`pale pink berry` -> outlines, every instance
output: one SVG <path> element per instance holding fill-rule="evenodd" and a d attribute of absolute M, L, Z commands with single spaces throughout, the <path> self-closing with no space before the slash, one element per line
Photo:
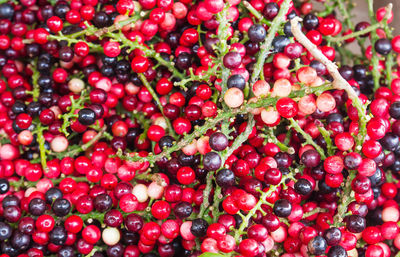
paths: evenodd
<path fill-rule="evenodd" d="M 392 207 L 387 207 L 382 210 L 382 220 L 385 222 L 393 221 L 394 222 L 398 222 L 400 217 L 400 213 L 398 208 Z"/>
<path fill-rule="evenodd" d="M 261 118 L 265 124 L 270 125 L 276 123 L 280 117 L 278 112 L 272 107 L 268 107 L 268 109 L 263 109 L 261 112 Z"/>
<path fill-rule="evenodd" d="M 79 93 L 84 89 L 85 85 L 85 84 L 81 79 L 77 78 L 72 78 L 68 83 L 68 89 L 74 93 Z"/>
<path fill-rule="evenodd" d="M 265 252 L 267 252 L 271 251 L 274 247 L 274 241 L 272 237 L 268 235 L 266 241 L 265 239 L 262 243 L 265 249 Z"/>
<path fill-rule="evenodd" d="M 333 96 L 329 93 L 322 93 L 322 94 L 318 96 L 316 101 L 317 107 L 320 111 L 324 112 L 328 112 L 333 110 L 336 106 L 336 102 Z"/>
<path fill-rule="evenodd" d="M 270 90 L 270 86 L 267 82 L 263 80 L 260 80 L 255 83 L 254 84 L 252 88 L 253 92 L 256 97 L 267 96 L 269 94 Z"/>
<path fill-rule="evenodd" d="M 108 227 L 104 229 L 102 233 L 102 239 L 104 243 L 110 246 L 117 244 L 120 240 L 121 236 L 120 232 L 117 228 L 113 227 Z"/>
<path fill-rule="evenodd" d="M 209 137 L 207 136 L 203 136 L 198 139 L 196 144 L 198 152 L 203 155 L 204 155 L 212 150 L 210 146 L 209 145 Z"/>
<path fill-rule="evenodd" d="M 312 95 L 306 95 L 300 99 L 298 103 L 299 111 L 306 115 L 309 115 L 315 112 L 317 108 L 315 99 L 314 98 Z"/>
<path fill-rule="evenodd" d="M 161 198 L 163 195 L 164 191 L 164 187 L 163 187 L 156 182 L 151 182 L 147 188 L 147 193 L 150 198 L 155 199 L 161 199 Z"/>
<path fill-rule="evenodd" d="M 33 192 L 38 191 L 36 187 L 30 187 L 26 189 L 24 195 L 25 197 L 29 197 Z"/>
<path fill-rule="evenodd" d="M 37 181 L 36 185 L 37 191 L 44 193 L 46 193 L 48 189 L 51 189 L 49 188 L 53 187 L 53 183 L 50 179 L 46 178 L 43 178 L 38 181 Z"/>
<path fill-rule="evenodd" d="M 140 91 L 140 87 L 138 86 L 137 86 L 131 82 L 129 82 L 125 84 L 125 90 L 126 94 L 135 95 Z"/>
<path fill-rule="evenodd" d="M 61 152 L 65 151 L 68 147 L 69 143 L 67 138 L 64 136 L 60 135 L 55 137 L 54 138 L 51 142 L 50 146 L 51 146 L 52 151 L 57 152 Z"/>
<path fill-rule="evenodd" d="M 108 78 L 104 77 L 102 78 L 98 81 L 96 82 L 95 87 L 101 89 L 102 89 L 107 92 L 109 92 L 111 90 L 112 84 L 111 80 Z"/>
<path fill-rule="evenodd" d="M 289 80 L 285 79 L 277 79 L 274 84 L 273 91 L 274 95 L 278 96 L 279 97 L 284 97 L 288 96 L 291 92 L 292 88 L 292 86 Z"/>
<path fill-rule="evenodd" d="M 285 229 L 284 229 L 281 225 L 278 229 L 270 233 L 271 235 L 271 236 L 275 242 L 279 243 L 283 242 L 286 238 L 287 237 L 287 233 Z"/>
<path fill-rule="evenodd" d="M 156 118 L 153 123 L 153 125 L 157 125 L 161 127 L 165 130 L 168 129 L 168 126 L 164 117 L 163 116 L 159 116 L 161 117 Z"/>
<path fill-rule="evenodd" d="M 300 82 L 307 84 L 307 85 L 312 83 L 316 78 L 317 77 L 317 73 L 316 70 L 310 67 L 301 67 L 297 72 L 297 77 Z"/>
<path fill-rule="evenodd" d="M 255 109 L 251 109 L 250 112 L 254 115 L 259 115 L 263 109 L 264 108 L 253 108 Z M 249 103 L 255 103 L 259 100 L 258 99 L 257 97 L 253 97 L 249 99 L 248 102 Z"/>
<path fill-rule="evenodd" d="M 119 14 L 121 15 L 116 16 L 114 20 L 114 24 L 118 24 L 120 22 L 128 19 L 129 17 L 125 15 Z M 132 27 L 132 23 L 128 23 L 130 24 L 125 25 L 120 29 L 124 32 L 125 32 L 129 31 Z"/>
<path fill-rule="evenodd" d="M 191 231 L 192 221 L 185 221 L 180 227 L 180 233 L 183 239 L 188 240 L 195 240 L 196 238 L 197 237 L 193 235 Z"/>
<path fill-rule="evenodd" d="M 191 143 L 182 148 L 183 153 L 187 155 L 193 155 L 197 153 L 197 141 L 195 138 Z"/>
<path fill-rule="evenodd" d="M 138 202 L 142 203 L 148 201 L 147 186 L 143 184 L 138 184 L 133 188 L 132 193 L 132 194 L 137 198 Z"/>
<path fill-rule="evenodd" d="M 0 149 L 0 160 L 12 160 L 18 157 L 19 153 L 17 148 L 14 146 L 10 144 L 4 144 Z"/>
<path fill-rule="evenodd" d="M 317 76 L 315 80 L 310 84 L 308 84 L 312 87 L 316 87 L 321 86 L 325 83 L 325 80 L 318 76 Z"/>
<path fill-rule="evenodd" d="M 242 91 L 242 90 L 239 89 L 234 87 L 227 90 L 224 96 L 224 100 L 228 107 L 232 108 L 236 108 L 242 105 L 244 101 L 244 95 Z"/>

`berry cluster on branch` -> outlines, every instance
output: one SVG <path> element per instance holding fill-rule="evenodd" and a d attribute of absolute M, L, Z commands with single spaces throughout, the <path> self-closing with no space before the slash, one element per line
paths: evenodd
<path fill-rule="evenodd" d="M 225 256 L 252 257 L 280 256 L 285 257 L 381 257 L 400 256 L 400 36 L 393 36 L 391 25 L 394 16 L 392 3 L 374 11 L 372 0 L 367 0 L 369 20 L 354 24 L 351 18 L 354 5 L 346 0 L 323 0 L 323 10 L 315 10 L 313 0 L 204 0 L 200 1 L 180 0 L 0 0 L 0 257 L 84 256 L 89 257 L 151 257 L 156 256 L 221 257 Z M 361 55 L 348 46 L 352 42 L 358 45 Z"/>

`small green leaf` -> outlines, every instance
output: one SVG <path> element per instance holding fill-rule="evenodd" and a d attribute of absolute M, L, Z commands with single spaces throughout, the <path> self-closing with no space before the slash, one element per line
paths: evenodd
<path fill-rule="evenodd" d="M 204 253 L 199 256 L 200 257 L 224 257 L 224 255 L 217 253 L 206 252 Z"/>

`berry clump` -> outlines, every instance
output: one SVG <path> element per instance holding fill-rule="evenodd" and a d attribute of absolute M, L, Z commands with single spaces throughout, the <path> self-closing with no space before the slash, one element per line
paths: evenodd
<path fill-rule="evenodd" d="M 268 256 L 297 257 L 325 256 L 332 257 L 398 257 L 400 249 L 400 36 L 393 36 L 390 24 L 394 18 L 391 4 L 374 11 L 372 0 L 368 0 L 369 20 L 355 24 L 351 18 L 352 1 L 334 0 L 324 1 L 324 9 L 316 11 L 312 0 L 193 0 L 2 0 L 0 6 L 0 257 L 84 256 L 91 257 L 199 257 L 264 257 Z M 357 54 L 347 45 L 355 41 L 363 54 Z"/>

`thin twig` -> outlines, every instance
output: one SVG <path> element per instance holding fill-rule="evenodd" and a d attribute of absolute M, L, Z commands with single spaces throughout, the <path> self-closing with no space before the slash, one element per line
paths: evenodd
<path fill-rule="evenodd" d="M 248 1 L 243 1 L 243 4 L 246 9 L 259 21 L 264 24 L 271 26 L 272 22 L 264 18 L 262 14 L 257 11 Z"/>
<path fill-rule="evenodd" d="M 195 127 L 194 131 L 190 134 L 185 135 L 180 141 L 171 147 L 164 149 L 164 151 L 157 155 L 153 155 L 151 152 L 148 157 L 143 157 L 136 155 L 132 156 L 128 153 L 123 155 L 122 151 L 117 152 L 116 156 L 124 160 L 134 161 L 139 161 L 143 162 L 148 161 L 152 165 L 156 162 L 161 160 L 166 157 L 169 158 L 173 152 L 177 151 L 181 149 L 187 145 L 193 142 L 194 139 L 200 136 L 205 134 L 209 129 L 213 128 L 218 125 L 221 121 L 230 119 L 238 114 L 248 114 L 253 110 L 257 108 L 274 105 L 278 99 L 277 97 L 271 97 L 259 98 L 257 102 L 248 103 L 244 104 L 241 108 L 233 109 L 226 111 L 219 110 L 217 116 L 211 119 L 206 119 L 206 124 L 200 127 Z M 293 91 L 288 97 L 295 98 L 299 98 L 309 94 L 323 92 L 332 89 L 331 85 L 323 85 L 323 86 L 301 89 L 303 90 Z"/>
<path fill-rule="evenodd" d="M 344 36 L 338 37 L 331 37 L 327 39 L 331 42 L 337 43 L 341 43 L 346 40 L 358 37 L 376 30 L 376 29 L 384 27 L 383 26 L 383 24 L 379 23 L 377 23 L 370 26 L 363 30 L 351 33 Z"/>
<path fill-rule="evenodd" d="M 97 27 L 91 26 L 87 27 L 86 29 L 69 35 L 68 36 L 72 38 L 76 38 L 84 35 L 86 36 L 95 35 L 96 37 L 100 37 L 107 33 L 111 33 L 112 32 L 123 28 L 124 26 L 135 23 L 135 22 L 149 14 L 149 11 L 142 11 L 144 12 L 139 12 L 139 13 L 132 16 L 125 20 L 119 21 L 119 22 L 112 25 L 111 26 L 100 29 L 96 28 Z"/>
<path fill-rule="evenodd" d="M 67 152 L 65 152 L 53 154 L 54 155 L 57 157 L 72 157 L 80 153 L 85 151 L 98 141 L 101 137 L 102 138 L 107 128 L 107 127 L 105 124 L 98 133 L 88 142 L 82 145 L 77 148 L 71 150 Z"/>
<path fill-rule="evenodd" d="M 320 155 L 322 160 L 326 159 L 325 153 L 323 149 L 317 144 L 314 141 L 311 136 L 302 129 L 299 125 L 293 118 L 289 118 L 290 124 L 290 126 L 303 136 L 307 143 L 312 145 Z"/>
<path fill-rule="evenodd" d="M 45 139 L 43 135 L 43 130 L 47 129 L 47 127 L 45 127 L 41 126 L 41 123 L 39 123 L 36 132 L 37 130 L 37 141 L 39 145 L 40 158 L 41 162 L 42 168 L 45 173 L 48 172 L 47 162 L 45 144 Z"/>
<path fill-rule="evenodd" d="M 338 205 L 338 211 L 336 215 L 334 217 L 334 226 L 336 227 L 340 227 L 346 213 L 348 205 L 354 200 L 354 192 L 352 192 L 352 189 L 351 184 L 353 180 L 357 174 L 357 171 L 353 170 L 349 171 L 349 175 L 346 180 L 344 185 L 343 192 L 343 193 L 339 195 L 340 199 Z"/>
<path fill-rule="evenodd" d="M 352 31 L 354 31 L 354 25 L 351 19 L 351 14 L 350 16 L 349 9 L 350 11 L 349 5 L 347 5 L 342 1 L 344 0 L 337 0 L 337 2 L 338 8 L 344 18 L 344 21 L 347 27 L 348 28 Z M 364 42 L 364 40 L 358 37 L 356 38 L 358 43 L 358 44 L 360 47 L 362 53 L 366 52 L 365 51 Z"/>
<path fill-rule="evenodd" d="M 156 93 L 152 87 L 143 73 L 139 73 L 138 75 L 143 84 L 149 92 L 155 101 L 157 105 L 157 106 L 161 112 L 167 125 L 169 132 L 174 136 L 172 137 L 176 138 L 175 130 L 173 128 L 170 121 L 164 114 L 163 106 L 162 105 Z"/>
<path fill-rule="evenodd" d="M 260 50 L 251 78 L 250 82 L 255 83 L 258 79 L 265 62 L 265 60 L 269 54 L 272 46 L 272 42 L 273 40 L 276 36 L 276 34 L 282 25 L 286 20 L 286 15 L 289 9 L 291 0 L 283 0 L 285 1 L 281 4 L 279 12 L 272 22 L 271 26 L 268 30 L 268 32 L 267 36 L 265 40 L 260 47 Z"/>
<path fill-rule="evenodd" d="M 254 208 L 253 208 L 248 212 L 246 216 L 243 216 L 239 211 L 239 214 L 244 217 L 242 217 L 243 221 L 238 230 L 235 234 L 235 238 L 236 242 L 239 242 L 240 236 L 241 236 L 243 231 L 248 227 L 250 219 L 255 215 L 257 210 L 260 210 L 262 205 L 267 203 L 267 199 L 272 193 L 276 191 L 279 186 L 285 183 L 285 181 L 289 178 L 295 180 L 294 177 L 294 173 L 293 175 L 291 171 L 290 173 L 284 176 L 281 180 L 278 185 L 271 185 L 268 190 L 267 192 L 262 192 L 260 198 Z"/>
<path fill-rule="evenodd" d="M 373 77 L 374 85 L 374 91 L 378 89 L 380 86 L 380 84 L 379 57 L 376 51 L 374 46 L 377 40 L 379 40 L 379 36 L 377 34 L 376 30 L 372 31 L 371 32 L 371 36 L 372 56 L 371 60 L 372 70 L 371 72 Z M 368 12 L 370 17 L 371 23 L 377 23 L 377 22 L 373 5 L 373 0 L 367 0 L 368 6 Z M 386 8 L 386 13 L 384 18 L 381 23 L 387 23 L 387 21 L 390 16 L 393 5 L 390 2 Z"/>
<path fill-rule="evenodd" d="M 328 71 L 333 79 L 333 86 L 335 89 L 344 90 L 347 92 L 348 96 L 352 101 L 352 105 L 357 109 L 359 118 L 360 126 L 360 130 L 357 139 L 357 146 L 358 144 L 357 150 L 360 151 L 363 140 L 366 133 L 366 123 L 369 119 L 369 116 L 366 115 L 366 111 L 367 105 L 362 103 L 358 97 L 356 93 L 349 83 L 343 78 L 339 72 L 336 64 L 331 61 L 305 36 L 297 24 L 302 20 L 298 17 L 296 17 L 291 20 L 291 29 L 294 36 L 297 40 L 300 43 L 308 50 L 315 59 L 319 61 L 326 66 Z"/>
<path fill-rule="evenodd" d="M 229 4 L 226 4 L 225 8 L 219 13 L 217 15 L 217 21 L 219 22 L 218 33 L 217 37 L 219 39 L 217 51 L 218 55 L 218 61 L 221 68 L 221 88 L 222 88 L 220 96 L 221 96 L 221 101 L 223 102 L 223 106 L 226 107 L 225 103 L 222 100 L 223 97 L 227 89 L 227 81 L 230 74 L 230 70 L 223 65 L 223 60 L 224 56 L 228 53 L 229 49 L 229 47 L 227 41 L 230 35 L 229 36 L 229 31 L 230 23 L 226 17 L 228 13 Z"/>
<path fill-rule="evenodd" d="M 209 197 L 212 190 L 213 184 L 213 180 L 215 171 L 212 171 L 208 172 L 206 180 L 206 186 L 204 190 L 203 191 L 203 201 L 200 207 L 200 210 L 198 214 L 198 217 L 202 217 L 204 216 L 206 211 L 210 205 Z"/>

